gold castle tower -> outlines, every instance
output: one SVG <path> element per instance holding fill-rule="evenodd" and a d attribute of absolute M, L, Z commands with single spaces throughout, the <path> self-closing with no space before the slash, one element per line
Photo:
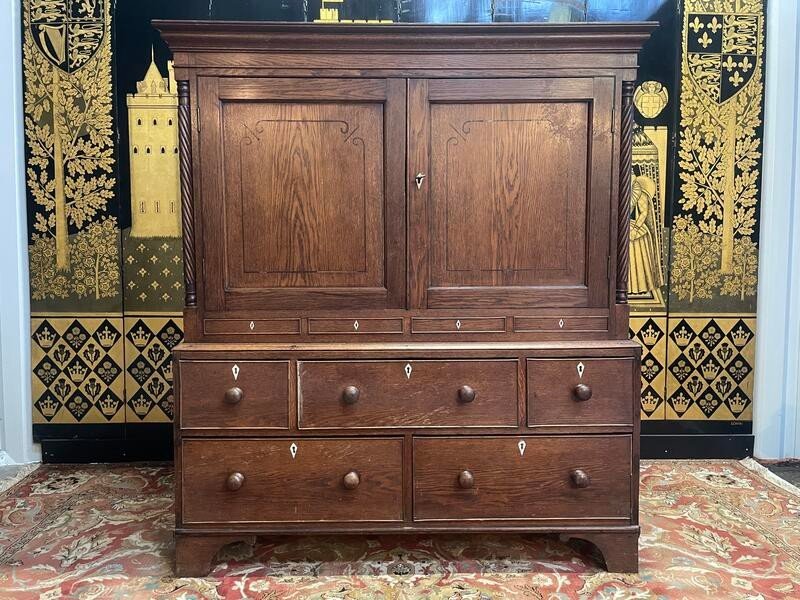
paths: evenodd
<path fill-rule="evenodd" d="M 142 238 L 163 237 L 180 237 L 181 231 L 177 110 L 178 106 L 177 89 L 172 63 L 168 61 L 168 78 L 163 78 L 151 52 L 151 63 L 143 79 L 137 83 L 137 93 L 127 95 L 129 140 L 132 226 L 129 236 Z"/>

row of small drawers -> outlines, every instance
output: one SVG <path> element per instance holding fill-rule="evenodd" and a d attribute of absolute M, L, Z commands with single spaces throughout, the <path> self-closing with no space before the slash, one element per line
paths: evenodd
<path fill-rule="evenodd" d="M 413 437 L 411 469 L 403 469 L 404 438 L 294 438 L 233 440 L 201 439 L 183 440 L 181 448 L 182 474 L 182 520 L 183 524 L 383 521 L 505 520 L 629 519 L 631 515 L 631 439 L 630 435 L 574 436 L 507 436 Z M 404 511 L 404 492 L 408 483 L 413 487 L 412 514 Z"/>
<path fill-rule="evenodd" d="M 486 317 L 410 318 L 410 332 L 418 334 L 453 333 L 501 333 L 509 330 L 515 332 L 580 331 L 608 331 L 608 319 L 604 316 L 580 316 L 562 317 L 556 316 L 534 317 L 522 316 L 512 317 Z M 405 320 L 401 317 L 367 318 L 307 318 L 307 332 L 312 335 L 349 334 L 403 334 Z M 242 334 L 249 335 L 301 334 L 301 318 L 283 319 L 205 319 L 204 332 L 208 335 Z"/>
<path fill-rule="evenodd" d="M 297 361 L 297 424 L 300 429 L 352 429 L 450 427 L 516 427 L 520 425 L 519 386 L 523 382 L 527 391 L 527 424 L 532 425 L 629 425 L 633 423 L 634 360 L 629 358 L 546 359 L 527 359 L 524 376 L 520 376 L 517 359 Z M 290 361 L 181 361 L 179 365 L 180 425 L 184 428 L 246 428 L 289 429 L 289 397 L 295 386 L 290 382 Z"/>

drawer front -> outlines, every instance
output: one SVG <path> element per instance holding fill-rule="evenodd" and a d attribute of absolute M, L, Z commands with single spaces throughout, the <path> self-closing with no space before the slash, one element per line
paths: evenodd
<path fill-rule="evenodd" d="M 634 392 L 633 388 L 635 359 L 630 358 L 615 358 L 611 359 L 531 359 L 527 361 L 528 421 L 530 425 L 563 425 L 578 424 L 607 425 L 618 424 L 629 425 L 633 423 L 634 411 Z"/>
<path fill-rule="evenodd" d="M 505 317 L 466 317 L 464 318 L 416 318 L 412 319 L 412 333 L 424 334 L 437 333 L 500 333 L 505 332 Z"/>
<path fill-rule="evenodd" d="M 332 318 L 313 318 L 308 320 L 308 328 L 309 334 L 351 334 L 355 335 L 362 334 L 403 334 L 403 318 L 364 318 L 360 319 L 354 318 L 350 319 Z"/>
<path fill-rule="evenodd" d="M 299 319 L 259 319 L 255 320 L 235 319 L 205 319 L 204 324 L 205 333 L 209 335 L 223 335 L 227 334 L 248 335 L 276 335 L 297 334 L 301 332 Z"/>
<path fill-rule="evenodd" d="M 214 523 L 396 521 L 402 520 L 403 454 L 403 439 L 373 439 L 187 440 L 182 445 L 182 518 L 185 523 Z"/>
<path fill-rule="evenodd" d="M 414 519 L 418 521 L 466 519 L 628 519 L 631 513 L 631 436 L 553 436 L 509 437 L 415 438 L 413 450 L 414 474 Z"/>
<path fill-rule="evenodd" d="M 289 378 L 289 363 L 285 361 L 274 362 L 262 361 L 182 361 L 179 366 L 180 396 L 180 425 L 185 428 L 288 428 Z"/>
<path fill-rule="evenodd" d="M 514 317 L 513 324 L 513 330 L 516 332 L 536 332 L 583 331 L 587 332 L 608 330 L 608 321 L 607 317 L 600 317 L 594 316 L 590 317 L 582 316 L 563 317 L 552 316 L 548 317 Z"/>
<path fill-rule="evenodd" d="M 517 426 L 517 362 L 512 360 L 414 360 L 410 361 L 316 361 L 299 363 L 299 424 L 302 429 L 329 428 L 434 427 L 473 426 Z"/>

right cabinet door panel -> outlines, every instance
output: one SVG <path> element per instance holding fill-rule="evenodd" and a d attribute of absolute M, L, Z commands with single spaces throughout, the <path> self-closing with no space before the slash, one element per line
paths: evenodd
<path fill-rule="evenodd" d="M 430 308 L 468 308 L 603 307 L 609 304 L 608 265 L 611 204 L 613 137 L 612 132 L 614 85 L 611 77 L 579 78 L 411 80 L 409 84 L 409 174 L 417 178 L 411 188 L 410 206 L 411 255 L 409 284 L 412 305 Z"/>

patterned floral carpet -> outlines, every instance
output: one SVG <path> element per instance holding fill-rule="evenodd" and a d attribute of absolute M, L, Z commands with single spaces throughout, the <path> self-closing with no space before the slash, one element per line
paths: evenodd
<path fill-rule="evenodd" d="M 624 575 L 603 573 L 589 546 L 562 544 L 556 537 L 500 536 L 289 538 L 261 540 L 255 549 L 236 544 L 223 551 L 210 579 L 177 579 L 171 577 L 173 506 L 171 468 L 166 466 L 44 466 L 0 494 L 0 598 L 39 599 L 239 598 L 282 599 L 309 598 L 339 600 L 427 598 L 431 599 L 480 600 L 500 598 L 553 599 L 579 598 L 626 599 L 743 599 L 800 598 L 800 492 L 751 461 L 658 461 L 642 465 L 640 575 Z"/>

